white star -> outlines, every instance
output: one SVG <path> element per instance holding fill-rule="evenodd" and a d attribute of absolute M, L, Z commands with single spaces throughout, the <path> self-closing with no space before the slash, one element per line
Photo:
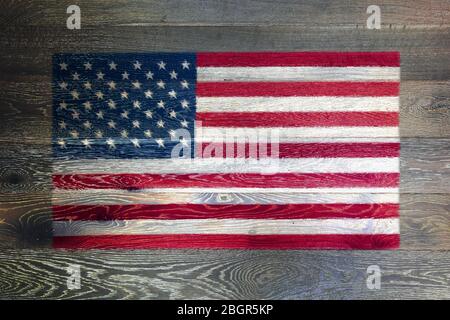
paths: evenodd
<path fill-rule="evenodd" d="M 91 125 L 90 121 L 85 121 L 83 124 L 83 125 L 86 129 L 90 129 L 92 127 L 92 123 Z"/>
<path fill-rule="evenodd" d="M 171 98 L 175 99 L 177 98 L 177 94 L 172 88 L 172 90 L 168 92 L 168 94 Z"/>
<path fill-rule="evenodd" d="M 152 134 L 150 130 L 145 130 L 144 133 L 145 136 L 149 138 L 153 135 Z"/>
<path fill-rule="evenodd" d="M 180 82 L 182 88 L 184 89 L 188 89 L 189 87 L 189 83 L 185 80 L 184 80 Z"/>
<path fill-rule="evenodd" d="M 135 120 L 132 122 L 133 128 L 140 128 L 140 122 L 138 120 Z"/>
<path fill-rule="evenodd" d="M 165 84 L 164 81 L 160 80 L 157 82 L 157 85 L 160 89 L 164 89 L 165 88 Z"/>
<path fill-rule="evenodd" d="M 101 100 L 104 99 L 104 95 L 101 91 L 97 91 L 99 92 L 96 92 L 97 99 Z"/>
<path fill-rule="evenodd" d="M 128 119 L 129 111 L 126 110 L 121 113 L 121 117 L 124 118 Z"/>
<path fill-rule="evenodd" d="M 138 81 L 136 81 L 132 83 L 133 87 L 137 89 L 140 89 L 141 87 L 141 83 Z"/>
<path fill-rule="evenodd" d="M 146 98 L 152 98 L 153 96 L 153 92 L 149 90 L 146 90 L 144 93 Z"/>
<path fill-rule="evenodd" d="M 151 112 L 153 111 L 147 110 L 145 111 L 144 112 L 144 113 L 147 119 L 148 117 L 149 119 L 152 118 L 153 113 Z"/>
<path fill-rule="evenodd" d="M 170 130 L 169 133 L 169 135 L 172 137 L 170 138 L 175 138 L 176 136 L 176 132 L 174 130 Z"/>
<path fill-rule="evenodd" d="M 85 139 L 81 141 L 82 143 L 85 147 L 86 148 L 91 148 L 90 143 L 91 142 L 87 139 Z"/>
<path fill-rule="evenodd" d="M 117 64 L 113 61 L 112 60 L 110 64 L 109 62 L 109 66 L 110 70 L 116 70 L 117 68 Z"/>
<path fill-rule="evenodd" d="M 128 133 L 127 130 L 123 130 L 121 131 L 121 135 L 123 138 L 127 138 L 128 137 Z"/>
<path fill-rule="evenodd" d="M 59 139 L 57 143 L 59 144 L 61 148 L 65 148 L 66 147 L 66 143 L 63 139 Z"/>
<path fill-rule="evenodd" d="M 84 83 L 84 87 L 89 90 L 92 89 L 92 84 L 88 81 Z"/>
<path fill-rule="evenodd" d="M 103 119 L 104 117 L 104 115 L 103 110 L 102 112 L 101 110 L 97 112 L 96 115 L 98 119 Z"/>
<path fill-rule="evenodd" d="M 155 75 L 150 71 L 149 70 L 146 74 L 146 78 L 149 79 L 153 79 L 153 75 Z"/>
<path fill-rule="evenodd" d="M 109 83 L 108 81 L 108 85 L 110 89 L 111 90 L 117 89 L 116 88 L 116 83 L 114 81 L 110 81 Z"/>
<path fill-rule="evenodd" d="M 142 65 L 139 61 L 135 60 L 137 61 L 133 64 L 135 70 L 136 69 L 137 71 L 137 69 L 141 69 L 141 65 Z"/>
<path fill-rule="evenodd" d="M 78 139 L 79 135 L 77 131 L 75 130 L 74 130 L 70 132 L 70 135 L 73 137 L 71 138 Z"/>
<path fill-rule="evenodd" d="M 190 63 L 188 61 L 184 60 L 181 64 L 183 69 L 189 69 Z"/>
<path fill-rule="evenodd" d="M 163 61 L 161 61 L 158 63 L 157 64 L 160 70 L 163 69 L 165 69 L 166 63 Z"/>
<path fill-rule="evenodd" d="M 185 120 L 184 120 L 180 122 L 181 126 L 187 128 L 188 126 L 188 122 Z"/>
<path fill-rule="evenodd" d="M 184 100 L 181 101 L 180 104 L 181 102 L 181 107 L 184 109 L 189 108 L 189 103 L 188 101 L 184 99 Z"/>
<path fill-rule="evenodd" d="M 140 109 L 141 109 L 141 105 L 139 101 L 138 102 L 137 100 L 133 102 L 133 108 Z"/>
<path fill-rule="evenodd" d="M 59 127 L 62 129 L 66 129 L 67 126 L 65 122 L 64 121 L 60 121 L 62 122 L 59 122 Z"/>
<path fill-rule="evenodd" d="M 130 139 L 130 140 L 134 146 L 134 147 L 139 148 L 140 148 L 139 141 L 138 139 L 134 138 L 135 139 Z"/>
<path fill-rule="evenodd" d="M 114 129 L 116 128 L 116 124 L 115 121 L 111 120 L 108 122 L 108 126 L 111 128 L 115 128 Z"/>
<path fill-rule="evenodd" d="M 128 79 L 129 79 L 129 75 L 126 71 L 122 73 L 122 78 L 123 80 Z"/>
<path fill-rule="evenodd" d="M 164 148 L 164 140 L 160 138 L 156 139 L 155 138 L 155 142 L 159 145 L 157 146 L 162 147 Z"/>
<path fill-rule="evenodd" d="M 59 83 L 60 88 L 65 90 L 65 88 L 66 90 L 68 86 L 67 82 L 63 81 L 64 82 Z"/>
<path fill-rule="evenodd" d="M 172 72 L 170 74 L 171 79 L 177 79 L 177 74 L 174 69 L 173 71 L 172 69 Z"/>
<path fill-rule="evenodd" d="M 95 133 L 95 137 L 99 139 L 103 137 L 103 134 L 101 130 L 97 130 Z"/>
<path fill-rule="evenodd" d="M 79 120 L 79 116 L 80 116 L 79 112 L 75 110 L 73 110 L 72 113 L 72 118 L 75 119 Z"/>
<path fill-rule="evenodd" d="M 177 113 L 173 110 L 171 110 L 169 114 L 170 117 L 172 118 L 176 118 Z"/>
<path fill-rule="evenodd" d="M 115 143 L 113 139 L 109 138 L 106 140 L 106 143 L 109 147 L 111 149 L 115 149 Z"/>
<path fill-rule="evenodd" d="M 74 100 L 78 100 L 79 98 L 79 94 L 76 90 L 73 90 L 72 92 L 71 90 L 71 94 Z"/>
<path fill-rule="evenodd" d="M 60 109 L 66 110 L 67 108 L 67 103 L 65 103 L 64 101 L 59 104 Z"/>
<path fill-rule="evenodd" d="M 91 101 L 85 101 L 87 102 L 83 103 L 83 105 L 87 113 L 89 110 L 92 110 L 92 106 L 90 102 Z"/>
<path fill-rule="evenodd" d="M 159 120 L 157 123 L 157 125 L 159 128 L 163 128 L 165 124 L 163 120 Z"/>
<path fill-rule="evenodd" d="M 109 108 L 112 109 L 116 109 L 116 103 L 112 100 L 110 99 L 108 103 Z"/>
<path fill-rule="evenodd" d="M 63 62 L 59 64 L 60 68 L 60 70 L 67 70 L 68 65 L 64 62 Z"/>
<path fill-rule="evenodd" d="M 104 79 L 104 75 L 106 75 L 100 71 L 100 72 L 97 73 L 96 76 L 97 74 L 97 79 L 102 80 Z"/>
<path fill-rule="evenodd" d="M 121 98 L 124 99 L 128 99 L 128 93 L 125 91 L 124 90 L 121 94 Z"/>
<path fill-rule="evenodd" d="M 92 70 L 92 64 L 89 62 L 85 62 L 87 63 L 84 63 L 85 70 Z"/>
<path fill-rule="evenodd" d="M 165 108 L 165 104 L 164 101 L 160 100 L 157 104 L 157 107 L 160 108 Z"/>

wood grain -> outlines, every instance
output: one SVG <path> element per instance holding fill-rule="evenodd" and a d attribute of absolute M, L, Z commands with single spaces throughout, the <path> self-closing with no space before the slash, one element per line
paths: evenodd
<path fill-rule="evenodd" d="M 401 174 L 400 193 L 448 193 L 450 189 L 450 173 L 448 169 L 450 158 L 450 139 L 431 139 L 403 138 L 401 142 L 401 153 L 400 162 Z M 25 148 L 23 144 L 3 142 L 0 151 L 0 188 L 2 193 L 27 192 L 49 192 L 52 186 L 50 177 L 51 173 L 51 151 L 48 144 L 28 144 Z"/>
<path fill-rule="evenodd" d="M 51 117 L 52 113 L 51 98 L 51 81 L 49 76 L 14 76 L 15 80 L 0 81 L 0 110 L 7 121 L 2 123 L 0 130 L 0 141 L 14 141 L 22 143 L 50 143 L 51 133 Z M 450 91 L 450 81 L 402 81 L 400 92 L 400 137 L 450 137 Z"/>
<path fill-rule="evenodd" d="M 20 74 L 37 75 L 49 75 L 52 53 L 65 52 L 159 52 L 240 51 L 399 51 L 401 56 L 401 80 L 449 80 L 450 70 L 450 57 L 447 53 L 450 45 L 449 28 L 439 29 L 413 29 L 376 30 L 358 29 L 342 30 L 338 29 L 318 30 L 294 26 L 204 27 L 200 26 L 188 27 L 155 27 L 151 26 L 83 28 L 81 32 L 65 29 L 65 25 L 61 27 L 30 27 L 25 25 L 21 27 L 13 26 L 6 26 L 0 36 L 0 44 L 2 48 L 0 71 L 3 79 Z M 28 50 L 33 52 L 33 55 L 25 54 Z"/>
<path fill-rule="evenodd" d="M 449 252 L 408 251 L 374 252 L 312 251 L 223 251 L 207 250 L 201 251 L 187 250 L 125 251 L 95 251 L 1 250 L 0 255 L 0 298 L 35 299 L 192 299 L 386 299 L 449 299 L 450 267 L 450 256 Z M 366 286 L 367 267 L 371 265 L 378 265 L 382 271 L 381 290 L 368 290 Z M 82 287 L 78 290 L 68 290 L 66 284 L 68 275 L 67 268 L 72 264 L 80 265 Z"/>
<path fill-rule="evenodd" d="M 52 228 L 51 223 L 51 200 L 48 193 L 14 193 L 3 195 L 0 204 L 0 247 L 6 248 L 10 247 L 22 248 L 47 247 L 51 245 Z M 450 207 L 450 194 L 401 194 L 400 217 L 401 243 L 401 250 L 425 249 L 430 250 L 450 250 L 450 218 L 448 214 Z M 250 203 L 255 201 L 262 202 L 261 195 L 256 194 L 248 195 L 235 194 L 234 197 L 241 197 L 243 201 Z M 95 194 L 83 197 L 86 204 L 102 201 L 107 201 L 104 196 Z M 218 199 L 212 194 L 204 194 L 200 197 L 210 199 L 213 204 Z M 129 202 L 132 196 L 122 196 L 115 201 L 120 201 L 125 204 Z M 277 198 L 272 195 L 272 201 Z"/>
<path fill-rule="evenodd" d="M 373 3 L 367 0 L 347 1 L 313 0 L 300 1 L 290 0 L 278 1 L 276 5 L 269 1 L 245 0 L 206 1 L 198 0 L 179 1 L 175 0 L 163 1 L 148 1 L 130 0 L 126 1 L 98 0 L 94 2 L 87 0 L 77 0 L 82 12 L 82 26 L 127 26 L 150 25 L 164 26 L 181 25 L 211 25 L 218 26 L 237 25 L 241 26 L 254 25 L 297 25 L 318 28 L 334 29 L 339 28 L 362 28 L 366 26 L 366 20 L 368 16 L 365 9 Z M 439 28 L 447 25 L 450 17 L 450 9 L 446 0 L 409 0 L 405 1 L 385 0 L 377 5 L 381 6 L 382 20 L 382 28 Z M 67 19 L 66 8 L 73 3 L 67 0 L 55 2 L 50 0 L 24 0 L 18 1 L 6 0 L 1 3 L 1 11 L 0 22 L 4 24 L 12 24 L 43 25 L 52 26 L 60 24 L 65 26 L 65 20 Z"/>
<path fill-rule="evenodd" d="M 223 0 L 153 1 L 123 0 L 77 1 L 82 11 L 82 31 L 65 30 L 68 1 L 30 0 L 6 0 L 0 2 L 0 47 L 0 110 L 2 114 L 0 137 L 0 299 L 60 298 L 64 299 L 133 298 L 146 299 L 179 298 L 202 299 L 210 298 L 285 299 L 301 298 L 338 299 L 395 299 L 404 298 L 449 299 L 450 241 L 450 179 L 449 175 L 450 101 L 450 7 L 447 0 L 386 0 L 381 3 L 382 30 L 366 30 L 368 1 L 286 0 L 276 2 L 253 0 Z M 393 252 L 286 251 L 282 252 L 193 250 L 141 251 L 88 251 L 18 250 L 5 248 L 37 248 L 51 246 L 51 124 L 51 54 L 57 52 L 241 51 L 295 51 L 343 50 L 348 51 L 399 51 L 401 55 L 400 121 L 401 147 L 401 250 Z M 291 199 L 290 195 L 188 194 L 179 197 L 194 201 L 201 199 L 213 204 L 236 199 L 244 203 L 282 202 Z M 93 202 L 126 204 L 139 199 L 138 195 L 118 194 L 113 197 L 93 193 L 81 195 L 78 200 L 85 205 Z M 372 264 L 380 265 L 383 271 L 382 290 L 368 291 L 365 285 L 366 268 Z M 80 264 L 82 269 L 82 290 L 66 290 L 66 267 L 71 263 Z M 166 204 L 170 197 L 162 193 L 154 202 Z"/>

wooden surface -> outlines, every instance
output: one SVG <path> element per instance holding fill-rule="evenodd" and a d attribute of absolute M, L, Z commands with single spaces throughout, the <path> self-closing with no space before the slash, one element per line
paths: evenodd
<path fill-rule="evenodd" d="M 82 14 L 82 30 L 66 30 L 66 8 L 73 1 L 8 0 L 0 2 L 0 112 L 0 248 L 0 299 L 73 298 L 205 299 L 209 298 L 340 299 L 392 299 L 405 298 L 450 299 L 450 13 L 450 1 L 416 1 L 387 0 L 381 2 L 382 30 L 366 30 L 366 8 L 372 1 L 283 0 L 278 2 L 255 0 L 201 1 L 152 1 L 124 0 L 78 1 Z M 203 250 L 131 251 L 55 251 L 51 250 L 50 190 L 51 86 L 51 55 L 55 52 L 245 51 L 283 51 L 290 50 L 401 51 L 401 196 L 401 249 L 395 252 L 377 251 L 225 251 Z M 371 264 L 379 265 L 383 273 L 381 290 L 368 290 L 365 283 L 366 269 Z M 68 264 L 80 264 L 82 274 L 81 290 L 68 290 L 66 284 Z"/>

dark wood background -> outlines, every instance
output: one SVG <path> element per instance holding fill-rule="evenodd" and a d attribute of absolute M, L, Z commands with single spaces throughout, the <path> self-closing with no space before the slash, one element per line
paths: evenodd
<path fill-rule="evenodd" d="M 383 1 L 283 0 L 167 1 L 109 0 L 87 1 L 1 0 L 0 5 L 0 294 L 0 299 L 71 298 L 205 299 L 209 298 L 258 299 L 351 299 L 394 299 L 405 298 L 450 299 L 450 0 L 387 0 Z M 401 52 L 401 246 L 399 251 L 286 251 L 194 250 L 103 251 L 55 251 L 51 249 L 50 181 L 51 91 L 51 55 L 55 52 L 240 51 L 263 51 L 310 50 L 376 51 L 393 50 Z M 382 30 L 366 30 L 366 7 L 374 3 L 381 7 Z M 81 30 L 66 30 L 66 7 L 77 3 L 81 8 Z M 366 289 L 366 268 L 374 263 L 382 269 L 381 290 Z M 67 290 L 68 264 L 81 264 L 81 290 Z"/>

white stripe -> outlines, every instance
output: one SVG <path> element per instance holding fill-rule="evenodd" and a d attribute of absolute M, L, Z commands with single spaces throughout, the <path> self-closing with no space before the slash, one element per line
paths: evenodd
<path fill-rule="evenodd" d="M 53 171 L 57 174 L 69 174 L 76 173 L 80 174 L 95 173 L 115 174 L 126 173 L 134 174 L 147 173 L 164 174 L 172 173 L 176 174 L 231 173 L 366 173 L 399 172 L 399 158 L 271 158 L 265 159 L 235 158 L 195 158 L 193 159 L 106 159 L 55 161 L 53 165 Z"/>
<path fill-rule="evenodd" d="M 399 81 L 400 68 L 396 67 L 199 67 L 197 70 L 197 78 L 199 82 L 218 81 Z"/>
<path fill-rule="evenodd" d="M 222 194 L 233 193 L 293 193 L 291 192 L 300 193 L 313 194 L 317 193 L 340 194 L 369 193 L 398 193 L 399 189 L 395 187 L 371 187 L 337 188 L 339 187 L 333 188 L 249 188 L 239 187 L 237 188 L 154 188 L 142 189 L 131 192 L 170 193 L 186 192 L 191 193 L 218 193 Z M 84 190 L 74 190 L 71 192 L 89 192 L 92 190 L 86 189 Z M 57 194 L 62 190 L 56 189 L 53 191 Z M 103 190 L 103 192 L 111 192 L 109 191 Z"/>
<path fill-rule="evenodd" d="M 382 137 L 373 137 L 375 138 L 367 137 L 336 137 L 338 138 L 330 137 L 325 137 L 321 138 L 313 137 L 282 137 L 284 140 L 279 142 L 290 143 L 399 143 L 400 141 L 399 137 L 386 138 Z M 199 138 L 194 142 L 209 142 L 206 137 L 203 139 Z M 256 140 L 257 139 L 252 139 L 249 141 Z"/>
<path fill-rule="evenodd" d="M 188 233 L 203 234 L 248 234 L 252 235 L 283 234 L 303 234 L 307 235 L 318 234 L 399 234 L 399 224 L 397 218 L 387 218 L 383 219 L 266 219 L 188 219 L 166 220 L 147 219 L 137 220 L 91 221 L 53 221 L 54 236 L 113 235 L 136 234 L 144 235 L 155 234 L 184 234 Z"/>
<path fill-rule="evenodd" d="M 339 137 L 346 138 L 393 138 L 399 136 L 399 127 L 279 127 L 257 128 L 247 128 L 241 127 L 237 128 L 215 127 L 201 127 L 197 122 L 195 132 L 196 136 L 196 140 L 204 142 L 221 142 L 248 141 L 259 141 L 263 138 L 267 138 L 268 141 L 287 142 L 300 138 L 335 138 Z"/>
<path fill-rule="evenodd" d="M 347 112 L 353 111 L 366 112 L 376 112 L 380 111 L 391 112 L 397 112 L 399 109 L 399 97 L 327 97 L 320 96 L 316 97 L 197 97 L 197 111 L 200 112 Z"/>
<path fill-rule="evenodd" d="M 234 193 L 228 189 L 222 193 L 194 191 L 178 190 L 174 192 L 166 192 L 166 190 L 151 189 L 131 190 L 109 189 L 74 190 L 54 189 L 52 196 L 52 205 L 100 204 L 184 204 L 188 203 L 199 204 L 205 203 L 212 204 L 294 204 L 309 203 L 313 204 L 326 203 L 360 204 L 385 203 L 399 203 L 399 195 L 396 193 L 336 193 L 297 193 L 296 189 L 284 190 L 278 193 L 262 192 L 263 193 L 252 192 Z"/>

